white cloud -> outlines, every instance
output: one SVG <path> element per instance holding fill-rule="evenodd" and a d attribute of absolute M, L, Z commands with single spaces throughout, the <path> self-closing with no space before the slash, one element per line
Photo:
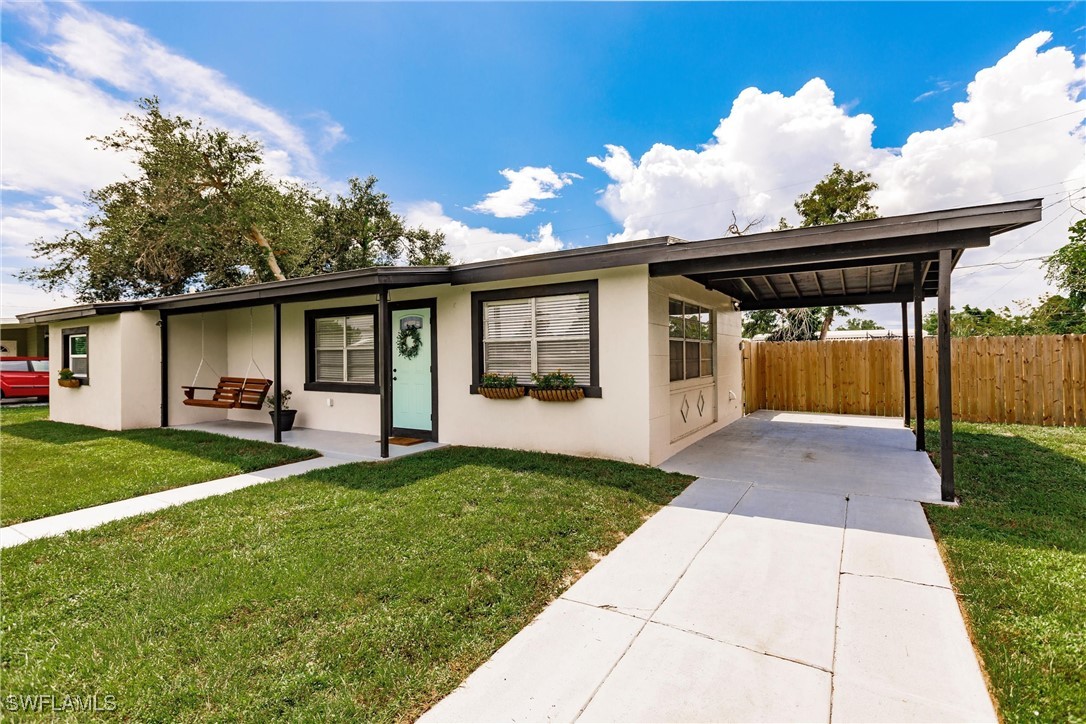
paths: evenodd
<path fill-rule="evenodd" d="M 965 100 L 954 105 L 954 122 L 946 127 L 912 134 L 900 150 L 873 147 L 874 118 L 866 114 L 853 115 L 835 104 L 833 93 L 822 79 L 813 79 L 791 96 L 749 88 L 736 97 L 729 116 L 721 120 L 708 144 L 693 150 L 657 144 L 636 160 L 623 147 L 607 146 L 606 156 L 587 159 L 611 178 L 599 202 L 624 229 L 609 240 L 616 241 L 667 234 L 689 239 L 723 237 L 734 210 L 740 222 L 764 216 L 769 229 L 782 215 L 795 222 L 793 200 L 828 172 L 834 162 L 871 173 L 881 188 L 872 196 L 883 216 L 1046 195 L 1045 223 L 1062 213 L 1062 217 L 1041 231 L 1038 225 L 994 238 L 990 248 L 967 253 L 964 264 L 1038 256 L 1050 252 L 1066 240 L 1066 226 L 1078 216 L 1065 199 L 1086 184 L 1083 120 L 1086 110 L 1084 69 L 1070 50 L 1060 47 L 1042 50 L 1052 37 L 1041 32 L 1026 39 L 993 67 L 981 70 L 967 87 Z M 993 267 L 983 273 L 959 274 L 953 303 L 1001 305 L 1015 299 L 1038 296 L 1046 287 L 1039 264 L 1033 263 L 1012 271 Z"/>
<path fill-rule="evenodd" d="M 463 263 L 558 250 L 563 248 L 563 242 L 554 235 L 552 224 L 548 223 L 540 225 L 533 236 L 527 237 L 512 233 L 497 232 L 485 227 L 471 227 L 446 215 L 441 205 L 431 200 L 408 205 L 404 216 L 409 226 L 422 226 L 445 234 L 447 248 L 456 262 Z"/>
<path fill-rule="evenodd" d="M 581 176 L 571 173 L 557 173 L 550 167 L 539 167 L 525 166 L 519 170 L 505 169 L 500 172 L 510 184 L 505 188 L 488 194 L 484 199 L 469 209 L 501 218 L 521 218 L 539 209 L 533 201 L 555 198 L 558 190 L 570 184 Z"/>

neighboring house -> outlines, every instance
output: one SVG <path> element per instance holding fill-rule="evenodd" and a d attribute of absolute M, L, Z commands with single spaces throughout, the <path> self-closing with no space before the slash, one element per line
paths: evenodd
<path fill-rule="evenodd" d="M 183 385 L 214 386 L 220 376 L 268 377 L 291 391 L 301 427 L 389 436 L 403 433 L 446 443 L 532 449 L 655 464 L 742 416 L 740 309 L 911 301 L 914 297 L 935 295 L 941 251 L 950 250 L 953 267 L 964 249 L 989 245 L 989 237 L 1039 220 L 1039 199 L 828 226 L 693 242 L 666 237 L 446 267 L 396 267 L 359 270 L 155 299 L 82 305 L 20 316 L 22 322 L 49 323 L 52 368 L 71 367 L 85 382 L 79 389 L 52 390 L 51 419 L 118 429 L 224 420 L 269 423 L 266 411 L 185 406 Z M 574 375 L 586 398 L 573 403 L 488 399 L 476 393 L 482 372 L 512 373 L 527 384 L 532 373 L 559 369 Z M 396 342 L 406 327 L 419 327 L 422 353 L 407 359 Z"/>
<path fill-rule="evenodd" d="M 29 357 L 48 356 L 48 326 L 43 324 L 25 323 L 16 318 L 0 318 L 0 357 L 20 356 Z"/>

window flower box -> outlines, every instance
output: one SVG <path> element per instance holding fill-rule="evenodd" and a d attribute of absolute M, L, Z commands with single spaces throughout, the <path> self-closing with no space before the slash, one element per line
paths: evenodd
<path fill-rule="evenodd" d="M 491 373 L 484 373 L 477 388 L 478 393 L 489 399 L 504 400 L 520 398 L 524 396 L 524 387 L 517 384 L 517 379 L 515 375 L 502 375 Z"/>
<path fill-rule="evenodd" d="M 584 391 L 581 387 L 577 387 L 570 389 L 545 389 L 531 388 L 528 394 L 534 399 L 549 402 L 573 402 L 584 398 Z"/>
<path fill-rule="evenodd" d="M 61 378 L 57 380 L 59 386 L 66 388 L 77 388 L 81 386 L 81 380 L 77 378 Z"/>
<path fill-rule="evenodd" d="M 533 399 L 549 402 L 573 402 L 584 398 L 584 389 L 576 385 L 576 378 L 572 375 L 564 373 L 560 370 L 541 375 L 533 373 L 532 377 L 535 384 L 528 392 Z"/>

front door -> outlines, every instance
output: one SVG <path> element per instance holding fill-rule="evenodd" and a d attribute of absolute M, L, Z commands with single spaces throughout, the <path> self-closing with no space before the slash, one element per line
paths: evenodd
<path fill-rule="evenodd" d="M 392 358 L 392 427 L 394 433 L 423 437 L 432 437 L 433 429 L 433 346 L 435 342 L 431 309 L 427 307 L 392 310 L 393 353 Z"/>

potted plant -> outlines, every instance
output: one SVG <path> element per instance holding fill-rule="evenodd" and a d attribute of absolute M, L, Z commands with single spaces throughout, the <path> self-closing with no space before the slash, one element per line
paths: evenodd
<path fill-rule="evenodd" d="M 58 383 L 61 387 L 70 388 L 76 388 L 80 387 L 82 382 L 79 378 L 75 377 L 75 373 L 70 368 L 63 368 L 58 373 Z"/>
<path fill-rule="evenodd" d="M 573 375 L 563 373 L 559 370 L 542 375 L 531 374 L 535 386 L 529 390 L 530 397 L 543 401 L 562 401 L 571 402 L 584 398 L 584 390 L 576 385 L 576 381 Z"/>
<path fill-rule="evenodd" d="M 480 394 L 489 399 L 516 399 L 524 396 L 524 387 L 518 384 L 516 375 L 504 375 L 493 373 L 484 373 L 481 377 L 477 389 Z"/>
<path fill-rule="evenodd" d="M 297 414 L 297 410 L 289 408 L 289 402 L 292 392 L 288 389 L 282 391 L 280 398 L 280 431 L 288 431 L 292 430 L 295 420 Z M 275 410 L 276 394 L 271 394 L 266 399 L 265 403 L 270 409 L 269 415 L 272 419 L 272 423 L 274 426 L 275 418 Z"/>

